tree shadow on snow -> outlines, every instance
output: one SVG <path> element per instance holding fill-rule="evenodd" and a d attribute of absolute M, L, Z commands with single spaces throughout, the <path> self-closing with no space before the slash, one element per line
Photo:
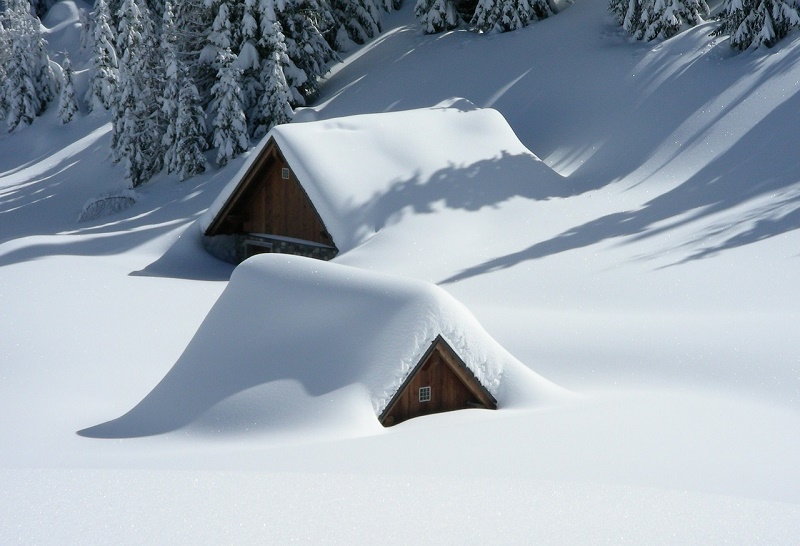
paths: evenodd
<path fill-rule="evenodd" d="M 60 255 L 89 256 L 108 256 L 122 254 L 186 227 L 191 230 L 200 210 L 207 208 L 226 182 L 231 170 L 227 169 L 196 177 L 183 182 L 161 175 L 135 190 L 136 203 L 124 210 L 86 222 L 78 222 L 78 216 L 86 202 L 110 191 L 127 187 L 127 183 L 122 177 L 122 166 L 97 169 L 97 157 L 106 157 L 108 131 L 102 126 L 65 148 L 50 150 L 18 168 L 0 174 L 0 267 Z M 131 274 L 197 279 L 220 280 L 229 278 L 230 268 L 214 259 L 206 260 L 207 254 L 199 243 L 200 239 L 187 231 L 164 255 L 144 269 Z M 114 179 L 98 180 L 98 173 L 114 174 Z"/>
<path fill-rule="evenodd" d="M 476 162 L 465 166 L 453 165 L 440 169 L 425 180 L 418 174 L 408 179 L 394 182 L 386 192 L 376 193 L 365 204 L 347 213 L 361 225 L 378 230 L 390 223 L 398 221 L 403 214 L 433 214 L 439 207 L 473 212 L 488 207 L 497 207 L 503 203 L 518 197 L 533 200 L 544 200 L 567 197 L 577 193 L 567 179 L 563 178 L 534 156 L 527 154 L 514 155 L 503 151 L 501 156 Z"/>
<path fill-rule="evenodd" d="M 495 258 L 465 270 L 444 280 L 445 284 L 511 267 L 526 261 L 538 259 L 612 239 L 629 238 L 628 242 L 641 241 L 722 213 L 731 214 L 723 223 L 699 234 L 701 242 L 678 244 L 679 247 L 702 245 L 702 239 L 713 236 L 719 242 L 695 250 L 682 263 L 711 256 L 720 252 L 780 235 L 800 228 L 800 160 L 785 136 L 794 133 L 796 113 L 800 108 L 800 94 L 795 94 L 758 123 L 729 149 L 677 187 L 658 196 L 637 209 L 607 215 L 570 229 L 551 239 L 539 242 L 515 253 Z M 765 200 L 765 205 L 746 207 L 755 200 Z M 743 212 L 732 212 L 742 206 Z"/>

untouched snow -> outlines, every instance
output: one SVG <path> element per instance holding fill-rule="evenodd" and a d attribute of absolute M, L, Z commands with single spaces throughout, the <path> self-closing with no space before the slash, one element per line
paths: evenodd
<path fill-rule="evenodd" d="M 136 438 L 89 438 L 76 433 L 128 413 L 180 367 L 192 373 L 187 357 L 211 324 L 227 339 L 223 310 L 233 269 L 203 251 L 198 221 L 251 154 L 183 184 L 163 175 L 138 190 L 131 208 L 82 223 L 75 222 L 86 202 L 126 189 L 121 168 L 108 161 L 109 126 L 103 117 L 84 117 L 61 127 L 52 108 L 28 127 L 0 136 L 0 481 L 0 543 L 389 542 L 461 543 L 476 540 L 522 543 L 795 543 L 800 522 L 800 291 L 800 166 L 793 137 L 800 117 L 800 35 L 794 33 L 772 50 L 736 54 L 704 24 L 663 43 L 631 43 L 605 13 L 605 1 L 578 0 L 558 15 L 513 34 L 481 36 L 463 31 L 422 36 L 408 6 L 384 19 L 385 33 L 334 68 L 316 105 L 299 113 L 300 121 L 430 108 L 456 96 L 501 113 L 523 145 L 559 175 L 557 186 L 518 180 L 527 190 L 509 198 L 476 193 L 480 207 L 465 207 L 462 192 L 424 193 L 416 185 L 389 220 L 334 260 L 372 279 L 391 274 L 435 283 L 455 297 L 505 349 L 533 372 L 575 394 L 548 405 L 518 393 L 515 403 L 496 411 L 461 411 L 427 417 L 382 430 L 360 382 L 318 393 L 291 379 L 267 383 L 301 405 L 294 412 L 264 415 L 263 383 L 222 397 L 205 416 L 171 432 Z M 66 2 L 45 22 L 52 51 L 68 50 L 76 71 L 76 92 L 86 83 L 86 58 L 77 45 L 74 3 Z M 340 410 L 328 423 L 308 418 L 332 400 Z M 172 384 L 170 395 L 189 398 L 198 392 Z M 275 293 L 279 306 L 289 308 L 294 293 Z"/>

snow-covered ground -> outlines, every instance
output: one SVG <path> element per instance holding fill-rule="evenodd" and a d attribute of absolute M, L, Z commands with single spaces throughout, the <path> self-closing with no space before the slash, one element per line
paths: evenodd
<path fill-rule="evenodd" d="M 458 299 L 512 356 L 573 395 L 541 402 L 531 389 L 530 404 L 429 416 L 384 429 L 359 410 L 352 426 L 323 427 L 306 417 L 261 427 L 271 403 L 256 385 L 220 400 L 212 416 L 161 434 L 135 438 L 97 438 L 77 433 L 123 416 L 148 396 L 178 362 L 205 320 L 225 290 L 233 269 L 203 251 L 198 221 L 247 158 L 182 183 L 162 175 L 130 195 L 137 203 L 122 211 L 77 223 L 86 203 L 126 189 L 121 168 L 108 161 L 108 119 L 84 116 L 60 127 L 53 108 L 31 126 L 0 136 L 0 508 L 0 543 L 19 543 L 464 542 L 468 540 L 522 543 L 796 543 L 800 520 L 800 165 L 795 143 L 800 113 L 800 36 L 794 33 L 772 50 L 736 54 L 704 24 L 661 43 L 630 42 L 605 12 L 605 1 L 579 0 L 556 16 L 513 34 L 480 36 L 464 31 L 422 36 L 409 7 L 386 18 L 384 34 L 334 67 L 316 105 L 299 113 L 299 121 L 433 106 L 456 96 L 501 112 L 524 145 L 561 176 L 525 181 L 529 189 L 509 195 L 464 185 L 465 172 L 483 178 L 491 165 L 465 162 L 438 176 L 410 182 L 383 232 L 335 258 L 340 264 L 434 282 Z M 63 2 L 45 20 L 51 49 L 71 53 L 79 95 L 87 80 L 71 2 Z M 331 400 L 357 407 L 357 384 L 313 393 L 299 380 L 283 380 L 265 390 L 323 405 Z M 174 384 L 175 405 L 159 400 L 166 420 L 183 407 Z M 441 240 L 456 241 L 445 255 L 429 253 Z M 231 331 L 247 318 L 230 311 Z"/>

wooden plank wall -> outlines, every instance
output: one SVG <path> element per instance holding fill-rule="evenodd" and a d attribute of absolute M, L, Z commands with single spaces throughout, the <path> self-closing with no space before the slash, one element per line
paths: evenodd
<path fill-rule="evenodd" d="M 463 382 L 444 361 L 438 347 L 431 354 L 428 360 L 408 383 L 391 410 L 384 418 L 383 422 L 384 426 L 390 426 L 418 416 L 474 407 L 486 407 L 470 391 Z M 419 389 L 426 386 L 431 386 L 431 400 L 427 402 L 419 402 Z"/>
<path fill-rule="evenodd" d="M 270 234 L 296 238 L 330 245 L 333 241 L 324 235 L 324 228 L 310 200 L 291 171 L 289 180 L 282 179 L 282 169 L 288 167 L 282 160 L 276 160 L 269 163 L 265 171 L 257 175 L 259 180 L 254 181 L 256 189 L 247 200 L 246 220 L 243 226 L 244 232 Z"/>

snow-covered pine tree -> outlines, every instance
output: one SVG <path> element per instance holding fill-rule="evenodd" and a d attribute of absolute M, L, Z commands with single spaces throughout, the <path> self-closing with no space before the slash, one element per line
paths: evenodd
<path fill-rule="evenodd" d="M 177 55 L 176 44 L 177 38 L 171 2 L 168 0 L 165 4 L 163 10 L 160 46 L 165 65 L 164 84 L 164 90 L 159 98 L 161 123 L 163 135 L 161 144 L 164 150 L 164 165 L 168 173 L 176 170 L 176 154 L 178 135 L 177 128 L 180 87 L 179 75 L 181 71 Z"/>
<path fill-rule="evenodd" d="M 646 3 L 650 0 L 610 0 L 609 9 L 616 17 L 619 23 L 627 33 L 636 39 L 643 39 L 646 26 L 645 23 L 648 17 Z"/>
<path fill-rule="evenodd" d="M 12 55 L 11 50 L 11 46 L 8 34 L 3 24 L 3 18 L 0 16 L 0 120 L 5 120 L 7 111 L 9 106 L 8 101 L 8 93 L 6 89 L 8 80 L 6 68 Z"/>
<path fill-rule="evenodd" d="M 456 28 L 460 23 L 460 17 L 452 0 L 417 0 L 414 8 L 414 12 L 421 24 L 424 31 L 429 34 L 438 33 Z"/>
<path fill-rule="evenodd" d="M 59 90 L 59 81 L 52 69 L 46 47 L 46 42 L 41 31 L 41 21 L 36 17 L 30 16 L 26 19 L 30 29 L 28 46 L 33 60 L 34 84 L 37 90 L 37 94 L 41 102 L 41 108 L 39 113 L 43 112 L 47 105 L 56 98 Z M 23 1 L 27 4 L 26 0 L 16 0 Z"/>
<path fill-rule="evenodd" d="M 207 104 L 210 99 L 210 90 L 214 83 L 217 71 L 212 68 L 215 61 L 215 50 L 209 46 L 208 38 L 214 18 L 210 7 L 205 5 L 204 0 L 181 0 L 173 5 L 175 25 L 177 30 L 177 49 L 179 60 L 187 69 L 192 80 L 197 87 L 203 104 Z"/>
<path fill-rule="evenodd" d="M 633 38 L 648 41 L 658 38 L 668 39 L 678 33 L 682 28 L 697 25 L 703 22 L 703 18 L 709 16 L 709 8 L 705 0 L 610 0 L 608 8 L 615 16 L 618 22 Z"/>
<path fill-rule="evenodd" d="M 260 137 L 267 133 L 273 126 L 290 122 L 293 116 L 291 105 L 291 93 L 283 69 L 289 62 L 283 35 L 279 23 L 273 22 L 269 31 L 262 33 L 263 48 L 267 53 L 261 65 L 261 83 L 263 90 L 251 121 L 254 137 Z"/>
<path fill-rule="evenodd" d="M 704 22 L 703 18 L 709 16 L 709 7 L 704 0 L 648 0 L 646 18 L 643 13 L 643 39 L 649 41 L 659 37 L 667 39 L 678 33 L 682 27 L 699 25 Z"/>
<path fill-rule="evenodd" d="M 293 97 L 293 105 L 303 105 L 318 93 L 318 79 L 328 72 L 327 62 L 339 59 L 322 34 L 334 26 L 334 21 L 326 3 L 315 0 L 286 0 L 275 4 L 277 20 L 281 25 L 287 48 L 287 54 L 291 63 L 285 72 Z"/>
<path fill-rule="evenodd" d="M 219 51 L 223 49 L 228 49 L 233 50 L 240 42 L 241 4 L 233 0 L 206 0 L 206 5 L 210 6 L 214 17 L 212 24 L 211 31 L 208 36 L 208 42 L 215 47 L 214 56 L 216 61 Z"/>
<path fill-rule="evenodd" d="M 78 110 L 73 80 L 73 70 L 69 57 L 65 54 L 62 68 L 63 74 L 63 80 L 59 100 L 58 117 L 62 124 L 69 123 L 77 112 Z"/>
<path fill-rule="evenodd" d="M 161 93 L 158 77 L 164 70 L 159 65 L 157 42 L 149 9 L 139 0 L 123 0 L 119 10 L 119 30 L 117 36 L 117 48 L 122 54 L 119 63 L 119 93 L 112 120 L 112 158 L 125 164 L 126 174 L 133 187 L 140 185 L 162 169 L 163 155 L 158 113 L 159 109 L 157 98 Z"/>
<path fill-rule="evenodd" d="M 384 10 L 384 11 L 389 12 L 397 10 L 401 7 L 403 0 L 378 0 L 378 2 Z"/>
<path fill-rule="evenodd" d="M 478 29 L 485 32 L 490 31 L 503 32 L 515 30 L 525 27 L 531 22 L 554 15 L 547 0 L 479 0 L 474 13 L 471 23 Z"/>
<path fill-rule="evenodd" d="M 219 72 L 216 84 L 212 87 L 212 108 L 215 113 L 212 125 L 213 131 L 212 145 L 218 149 L 216 159 L 218 165 L 223 166 L 246 150 L 249 144 L 248 140 L 246 118 L 243 110 L 241 93 L 239 80 L 241 76 L 241 71 L 236 62 L 236 56 L 228 49 L 221 49 L 218 55 Z"/>
<path fill-rule="evenodd" d="M 89 112 L 102 109 L 107 110 L 111 107 L 115 99 L 119 82 L 119 74 L 116 50 L 114 45 L 115 39 L 111 26 L 111 17 L 108 5 L 105 0 L 96 0 L 92 14 L 94 21 L 90 40 L 92 50 L 90 78 L 85 98 Z"/>
<path fill-rule="evenodd" d="M 7 105 L 6 120 L 9 132 L 15 130 L 19 124 L 30 125 L 36 116 L 39 101 L 36 95 L 36 89 L 30 75 L 26 73 L 22 62 L 12 60 L 7 67 L 5 89 Z M 17 48 L 12 45 L 12 58 L 17 58 L 18 53 Z"/>
<path fill-rule="evenodd" d="M 381 31 L 381 13 L 379 5 L 373 0 L 330 0 L 331 11 L 335 20 L 335 36 L 334 41 L 331 45 L 341 52 L 348 48 L 347 39 L 357 44 L 363 44 L 378 35 Z"/>
<path fill-rule="evenodd" d="M 258 101 L 263 89 L 260 83 L 260 69 L 262 58 L 258 45 L 259 37 L 259 27 L 257 9 L 257 0 L 244 0 L 240 28 L 241 43 L 237 44 L 237 61 L 242 71 L 241 88 L 242 86 L 243 107 L 249 121 Z M 250 132 L 254 128 L 250 126 Z"/>
<path fill-rule="evenodd" d="M 203 153 L 207 148 L 206 135 L 205 114 L 202 108 L 198 91 L 187 72 L 184 72 L 181 82 L 178 105 L 177 131 L 177 139 L 175 143 L 174 162 L 171 167 L 182 181 L 206 170 L 206 160 Z"/>
<path fill-rule="evenodd" d="M 719 17 L 722 22 L 714 34 L 719 35 L 730 35 L 730 43 L 732 48 L 743 50 L 750 48 L 757 48 L 761 46 L 771 47 L 788 34 L 791 29 L 800 25 L 800 16 L 796 3 L 792 0 L 727 0 Z"/>
<path fill-rule="evenodd" d="M 31 14 L 31 8 L 28 0 L 8 0 L 5 17 L 5 27 L 10 55 L 5 67 L 6 77 L 4 88 L 8 105 L 6 120 L 9 126 L 9 131 L 13 130 L 21 123 L 28 125 L 33 122 L 34 117 L 42 113 L 48 104 L 55 98 L 58 86 L 56 77 L 50 66 L 50 60 L 47 54 L 39 20 Z"/>

